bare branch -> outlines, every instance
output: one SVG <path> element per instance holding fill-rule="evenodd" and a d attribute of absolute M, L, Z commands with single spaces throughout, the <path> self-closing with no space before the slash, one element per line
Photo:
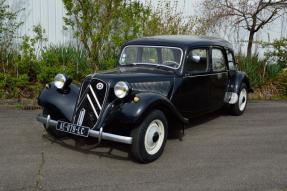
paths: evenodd
<path fill-rule="evenodd" d="M 270 22 L 274 16 L 278 13 L 278 10 L 276 9 L 275 8 L 271 15 L 266 19 L 268 20 L 264 20 L 259 24 L 255 30 L 256 33 L 260 28 L 261 28 L 268 23 L 270 23 Z"/>

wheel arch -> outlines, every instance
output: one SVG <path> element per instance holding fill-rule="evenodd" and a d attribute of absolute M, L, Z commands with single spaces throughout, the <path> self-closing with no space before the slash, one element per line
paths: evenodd
<path fill-rule="evenodd" d="M 237 72 L 234 76 L 230 81 L 229 90 L 227 91 L 232 92 L 238 92 L 243 82 L 244 83 L 246 84 L 248 93 L 252 93 L 253 91 L 253 89 L 252 89 L 250 81 L 246 73 L 242 72 Z"/>
<path fill-rule="evenodd" d="M 162 112 L 165 116 L 167 120 L 168 124 L 168 128 L 169 130 L 181 127 L 183 127 L 183 125 L 187 123 L 187 119 L 183 118 L 181 115 L 176 112 L 166 104 L 158 103 L 155 104 L 150 106 L 145 112 L 142 119 L 144 119 L 150 112 L 154 110 L 158 110 Z"/>
<path fill-rule="evenodd" d="M 139 98 L 138 104 L 131 101 L 129 102 L 124 103 L 118 106 L 118 107 L 112 115 L 113 115 L 113 119 L 111 120 L 122 121 L 122 123 L 124 123 L 135 126 L 141 124 L 148 114 L 153 110 L 158 110 L 162 111 L 165 115 L 167 119 L 169 125 L 176 122 L 177 123 L 182 123 L 180 124 L 188 123 L 188 120 L 181 115 L 177 110 L 173 104 L 165 97 L 161 95 L 153 93 L 141 93 L 134 95 Z"/>

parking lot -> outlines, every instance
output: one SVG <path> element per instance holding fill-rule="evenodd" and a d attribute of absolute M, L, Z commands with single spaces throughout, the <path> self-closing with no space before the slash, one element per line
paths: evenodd
<path fill-rule="evenodd" d="M 93 147 L 94 142 L 90 140 L 86 142 L 67 139 L 60 142 L 47 135 L 41 126 L 35 119 L 40 110 L 26 111 L 0 107 L 0 190 L 109 190 L 158 190 L 200 190 L 204 191 L 211 190 L 225 191 L 236 190 L 264 190 L 280 191 L 287 190 L 287 102 L 280 101 L 254 101 L 249 104 L 244 115 L 239 117 L 230 116 L 220 112 L 209 115 L 193 121 L 186 130 L 182 141 L 175 139 L 169 139 L 164 153 L 160 159 L 150 164 L 140 164 L 133 161 L 129 156 L 129 146 L 106 142 L 99 147 Z"/>

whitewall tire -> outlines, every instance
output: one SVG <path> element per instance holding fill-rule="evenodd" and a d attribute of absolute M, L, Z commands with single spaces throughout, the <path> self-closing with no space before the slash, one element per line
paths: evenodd
<path fill-rule="evenodd" d="M 131 135 L 133 137 L 132 150 L 132 154 L 135 159 L 140 162 L 145 163 L 153 161 L 159 158 L 163 152 L 165 145 L 167 137 L 167 124 L 168 126 L 167 121 L 165 116 L 162 111 L 157 110 L 153 110 L 150 114 L 146 116 L 142 123 L 139 126 L 132 130 Z"/>
<path fill-rule="evenodd" d="M 248 92 L 247 87 L 245 83 L 242 83 L 242 84 L 238 92 L 237 91 L 238 96 L 238 100 L 235 104 L 231 105 L 231 114 L 238 116 L 243 114 L 247 106 L 248 98 Z"/>

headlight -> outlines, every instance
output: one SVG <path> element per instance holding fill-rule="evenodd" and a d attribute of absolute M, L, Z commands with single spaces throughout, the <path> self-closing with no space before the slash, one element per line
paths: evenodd
<path fill-rule="evenodd" d="M 67 80 L 66 76 L 62 74 L 57 74 L 55 77 L 54 81 L 54 85 L 59 89 L 62 89 L 64 87 Z"/>
<path fill-rule="evenodd" d="M 127 96 L 129 92 L 129 86 L 127 82 L 120 81 L 116 83 L 114 87 L 114 91 L 115 95 L 119 98 L 123 98 Z"/>

